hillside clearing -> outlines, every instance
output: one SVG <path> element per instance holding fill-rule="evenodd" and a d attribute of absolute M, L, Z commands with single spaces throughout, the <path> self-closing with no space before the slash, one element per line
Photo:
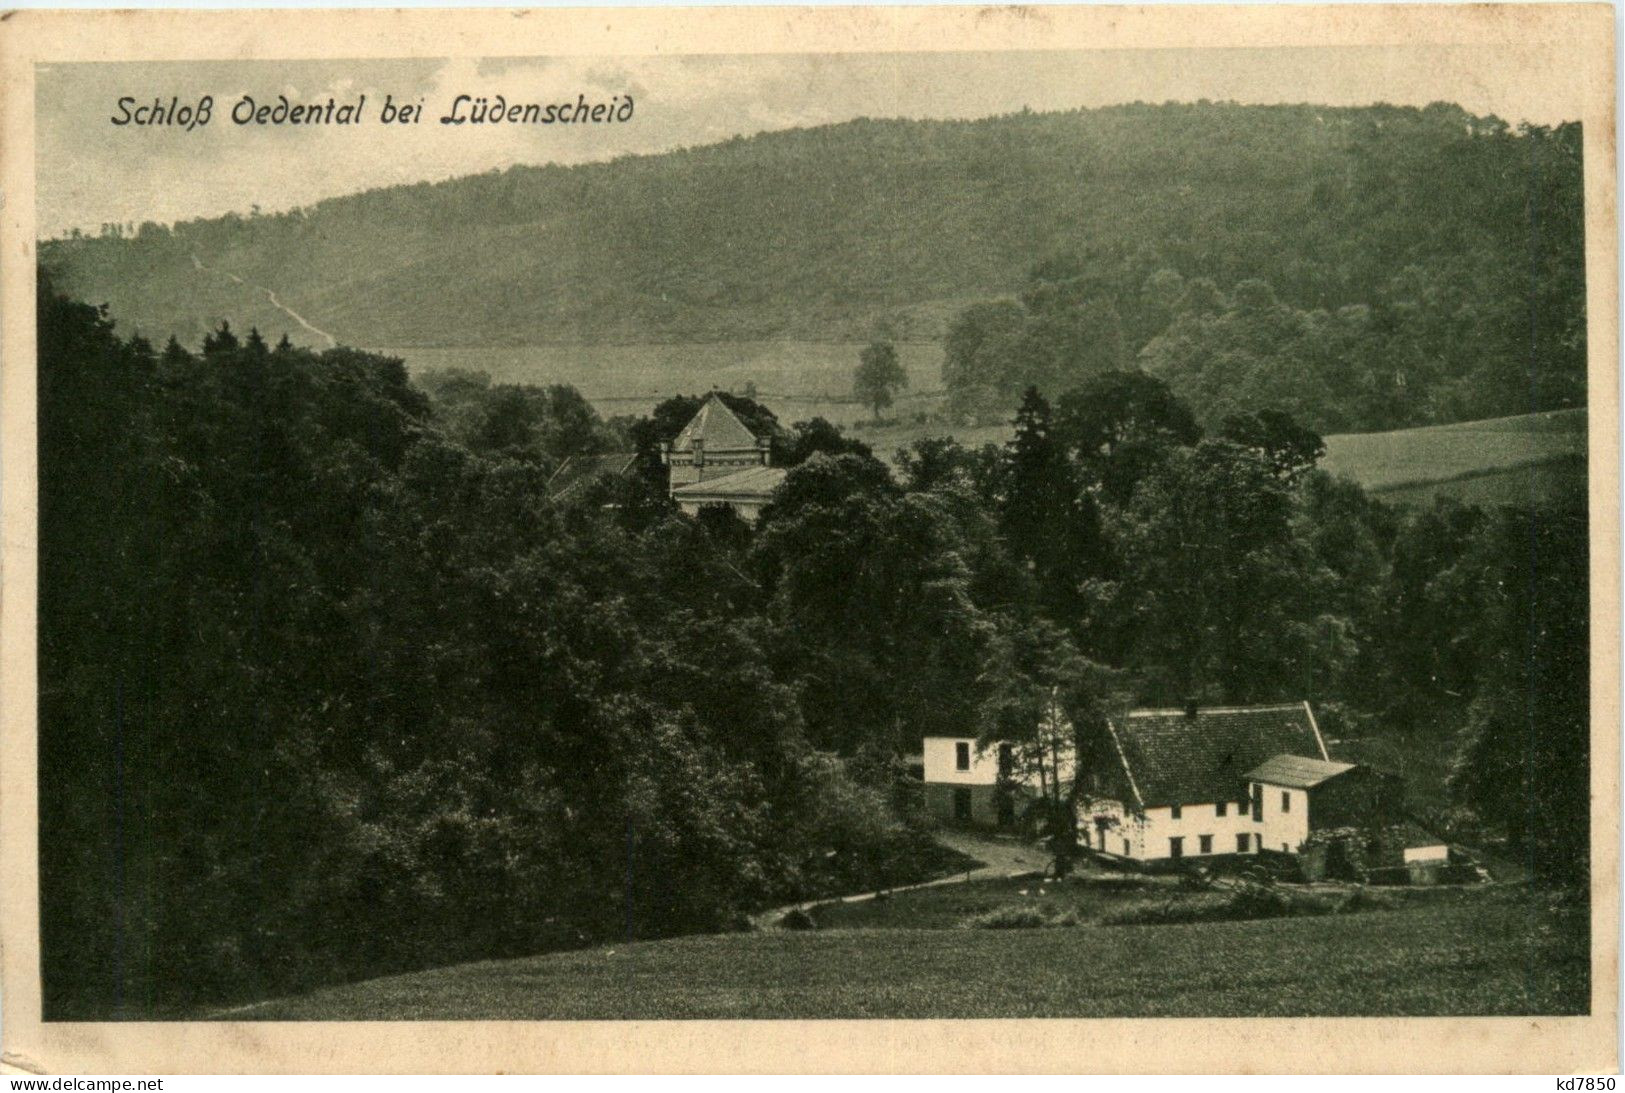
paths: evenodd
<path fill-rule="evenodd" d="M 236 1020 L 907 1018 L 1552 1014 L 1585 1012 L 1589 1000 L 1587 930 L 1582 916 L 1554 911 L 1519 892 L 1485 892 L 1478 898 L 1378 913 L 1273 921 L 1001 931 L 925 929 L 780 932 L 692 937 L 458 966 L 358 983 L 248 1008 L 228 1015 Z"/>
<path fill-rule="evenodd" d="M 1330 472 L 1354 478 L 1371 491 L 1380 493 L 1408 485 L 1442 482 L 1492 471 L 1505 471 L 1586 453 L 1587 417 L 1584 408 L 1379 433 L 1349 434 L 1327 437 L 1327 452 L 1322 465 Z"/>

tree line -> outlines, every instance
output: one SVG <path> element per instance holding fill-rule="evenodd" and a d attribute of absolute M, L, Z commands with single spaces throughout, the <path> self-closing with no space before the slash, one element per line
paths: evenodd
<path fill-rule="evenodd" d="M 342 348 L 319 353 L 218 326 L 197 352 L 120 335 L 103 310 L 69 300 L 43 280 L 39 297 L 40 453 L 39 756 L 43 972 L 47 1018 L 156 1016 L 415 967 L 631 938 L 736 928 L 762 906 L 923 874 L 933 854 L 902 769 L 924 734 L 1022 738 L 1062 706 L 1083 727 L 1129 702 L 1314 700 L 1332 736 L 1382 725 L 1454 749 L 1456 821 L 1501 830 L 1552 875 L 1584 871 L 1587 680 L 1584 514 L 1389 509 L 1317 469 L 1319 437 L 1284 413 L 1235 414 L 1210 431 L 1166 383 L 1137 371 L 1107 371 L 1050 401 L 1025 391 L 1010 444 L 973 451 L 944 438 L 919 441 L 890 468 L 827 422 L 782 423 L 759 402 L 729 398 L 791 472 L 754 529 L 722 507 L 684 518 L 667 500 L 657 450 L 692 414 L 697 397 L 672 400 L 645 418 L 602 421 L 573 390 L 502 385 L 462 372 L 410 379 L 403 361 Z M 637 449 L 639 470 L 550 501 L 546 480 L 569 454 Z"/>

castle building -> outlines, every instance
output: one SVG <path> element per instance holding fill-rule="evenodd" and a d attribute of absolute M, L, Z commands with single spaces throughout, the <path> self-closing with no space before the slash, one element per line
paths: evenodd
<path fill-rule="evenodd" d="M 726 504 L 752 525 L 788 471 L 770 466 L 770 437 L 755 435 L 714 391 L 675 439 L 662 447 L 662 461 L 668 466 L 670 495 L 684 513 L 694 515 L 706 504 Z"/>

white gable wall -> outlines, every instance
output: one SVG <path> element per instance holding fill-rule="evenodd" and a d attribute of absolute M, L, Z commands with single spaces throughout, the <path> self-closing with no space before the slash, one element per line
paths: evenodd
<path fill-rule="evenodd" d="M 923 741 L 923 782 L 942 784 L 992 786 L 999 782 L 999 743 L 994 743 L 981 748 L 974 737 L 925 737 Z M 957 747 L 960 743 L 966 745 L 969 753 L 969 770 L 959 770 L 957 766 Z M 1020 780 L 1035 791 L 1039 789 L 1039 779 L 1036 772 L 1028 772 Z M 1071 778 L 1070 764 L 1063 762 L 1062 779 Z"/>
<path fill-rule="evenodd" d="M 1261 820 L 1254 826 L 1260 833 L 1263 849 L 1281 852 L 1298 852 L 1309 836 L 1309 796 L 1306 790 L 1263 783 L 1253 783 L 1260 806 Z"/>
<path fill-rule="evenodd" d="M 998 781 L 998 747 L 993 745 L 981 750 L 974 737 L 925 737 L 923 743 L 923 779 L 927 782 L 967 785 L 995 785 Z M 969 752 L 970 770 L 959 771 L 956 761 L 956 745 L 965 744 Z"/>

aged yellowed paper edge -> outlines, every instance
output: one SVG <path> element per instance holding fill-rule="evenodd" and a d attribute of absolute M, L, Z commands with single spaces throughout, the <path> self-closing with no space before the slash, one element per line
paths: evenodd
<path fill-rule="evenodd" d="M 0 323 L 0 492 L 3 496 L 0 620 L 0 942 L 6 1068 L 47 1072 L 1066 1072 L 1596 1072 L 1616 1070 L 1619 880 L 1619 518 L 1617 268 L 1613 14 L 1605 5 L 1474 5 L 1134 8 L 792 8 L 653 10 L 12 13 L 0 17 Z M 1591 1016 L 1572 1018 L 773 1022 L 168 1023 L 42 1024 L 39 1018 L 35 749 L 34 63 L 63 61 L 974 50 L 1385 46 L 1486 46 L 1505 62 L 1480 77 L 1514 93 L 1542 94 L 1546 74 L 1530 63 L 1537 50 L 1559 46 L 1570 61 L 1567 114 L 1584 122 L 1590 377 L 1593 968 Z"/>

